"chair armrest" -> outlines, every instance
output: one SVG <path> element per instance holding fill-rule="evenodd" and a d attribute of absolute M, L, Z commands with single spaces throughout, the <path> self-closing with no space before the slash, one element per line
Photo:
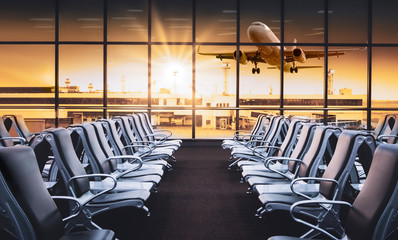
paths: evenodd
<path fill-rule="evenodd" d="M 278 160 L 276 159 L 268 159 L 268 160 L 264 162 L 264 166 L 272 172 L 276 173 L 286 178 L 287 179 L 291 179 L 291 177 L 290 177 L 286 174 L 280 171 L 273 169 L 269 167 L 269 163 L 274 160 Z M 299 164 L 303 161 L 299 159 L 286 159 L 284 160 L 291 161 L 299 162 Z"/>
<path fill-rule="evenodd" d="M 270 168 L 270 164 L 275 162 L 278 161 L 282 160 L 285 161 L 293 161 L 301 163 L 303 161 L 300 159 L 298 159 L 286 157 L 268 157 L 264 159 L 264 166 L 269 169 Z"/>
<path fill-rule="evenodd" d="M 63 218 L 62 221 L 64 222 L 68 221 L 73 218 L 78 216 L 79 215 L 81 211 L 83 206 L 82 205 L 80 200 L 74 197 L 68 196 L 52 196 L 51 195 L 52 199 L 56 199 L 74 201 L 76 204 L 78 208 L 77 211 L 77 213 L 72 214 L 67 217 Z"/>
<path fill-rule="evenodd" d="M 129 148 L 133 149 L 131 148 L 137 147 L 138 149 L 137 153 L 140 154 L 140 157 L 150 155 L 155 148 L 156 147 L 151 147 L 156 145 L 144 145 L 146 144 L 142 145 L 138 145 L 136 144 L 134 145 L 127 145 L 122 148 L 124 149 Z M 148 149 L 145 151 L 141 151 L 141 149 Z M 131 151 L 134 152 L 134 150 Z"/>
<path fill-rule="evenodd" d="M 295 183 L 299 181 L 314 180 L 318 182 L 324 181 L 328 182 L 332 182 L 336 184 L 337 185 L 334 192 L 332 200 L 333 198 L 333 201 L 336 197 L 339 190 L 339 184 L 337 180 L 333 179 L 326 178 L 308 177 L 300 177 L 302 178 L 297 178 L 293 180 L 290 184 L 290 187 L 291 191 L 297 195 L 298 195 L 311 200 L 312 198 L 304 194 L 294 190 L 294 187 Z"/>
<path fill-rule="evenodd" d="M 247 141 L 246 139 L 251 137 L 253 135 L 245 134 L 235 134 L 233 138 L 234 141 Z"/>
<path fill-rule="evenodd" d="M 344 205 L 348 206 L 352 209 L 352 205 L 349 203 L 344 201 L 322 200 L 302 200 L 304 201 L 299 201 L 291 205 L 290 210 L 290 215 L 294 221 L 305 225 L 324 234 L 329 237 L 329 238 L 334 240 L 338 240 L 340 238 L 337 238 L 325 230 L 315 225 L 303 220 L 298 218 L 294 215 L 295 211 L 295 208 L 302 205 L 306 205 L 310 204 L 311 205 L 318 204 L 324 208 L 328 210 L 330 209 L 332 205 Z M 336 223 L 340 220 L 336 219 Z"/>
<path fill-rule="evenodd" d="M 156 142 L 160 142 L 161 143 L 165 142 L 168 138 L 167 135 L 163 134 L 148 134 L 145 136 L 150 137 L 154 137 L 156 140 Z M 160 137 L 160 139 L 157 139 L 157 137 Z M 154 142 L 157 146 L 159 144 L 157 144 Z"/>
<path fill-rule="evenodd" d="M 126 170 L 125 170 L 118 175 L 117 174 L 116 179 L 118 179 L 129 173 L 130 173 L 139 169 L 142 167 L 143 163 L 142 159 L 140 157 L 131 155 L 127 155 L 126 157 L 122 157 L 124 158 L 133 159 L 133 161 L 129 161 L 129 163 L 132 163 L 138 161 L 138 163 L 139 163 L 137 167 L 133 167 Z"/>
<path fill-rule="evenodd" d="M 153 131 L 154 133 L 159 132 L 164 132 L 168 133 L 163 135 L 166 135 L 167 137 L 168 138 L 172 136 L 172 132 L 170 130 L 164 129 L 158 129 Z"/>
<path fill-rule="evenodd" d="M 382 142 L 380 141 L 384 138 L 398 138 L 398 135 L 381 135 L 377 137 L 377 141 L 378 141 Z"/>
<path fill-rule="evenodd" d="M 117 181 L 116 178 L 108 174 L 85 174 L 87 175 L 83 175 L 75 176 L 70 179 L 69 180 L 67 184 L 68 188 L 70 189 L 72 193 L 74 198 L 76 198 L 76 195 L 73 188 L 71 184 L 73 180 L 79 179 L 82 178 L 99 177 L 103 177 L 112 179 L 113 183 L 114 183 L 113 186 L 106 189 L 98 193 L 93 195 L 86 199 L 82 200 L 79 199 L 80 205 L 83 206 L 84 206 L 91 201 L 101 195 L 108 192 L 113 190 L 117 185 Z"/>
<path fill-rule="evenodd" d="M 264 153 L 264 151 L 260 152 L 257 150 L 262 149 L 280 149 L 280 147 L 278 146 L 257 146 L 253 148 L 250 149 L 252 150 L 253 154 L 264 159 L 269 156 L 265 156 L 261 153 Z"/>
<path fill-rule="evenodd" d="M 150 148 L 154 149 L 156 148 L 156 144 L 152 141 L 133 141 L 135 142 L 131 142 L 130 145 L 134 145 L 145 146 L 143 145 L 147 146 L 152 147 Z"/>
<path fill-rule="evenodd" d="M 26 139 L 22 137 L 3 137 L 1 138 L 0 139 L 1 140 L 19 140 L 21 145 L 25 144 L 26 143 Z"/>

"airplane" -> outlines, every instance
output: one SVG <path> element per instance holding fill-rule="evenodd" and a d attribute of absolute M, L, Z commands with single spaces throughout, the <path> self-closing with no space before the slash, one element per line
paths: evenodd
<path fill-rule="evenodd" d="M 256 47 L 259 49 L 255 51 L 244 51 L 224 53 L 204 53 L 200 52 L 200 45 L 198 48 L 197 53 L 203 55 L 209 55 L 214 56 L 222 61 L 224 59 L 237 59 L 239 56 L 239 63 L 244 65 L 250 62 L 254 64 L 252 71 L 253 74 L 260 74 L 260 68 L 257 67 L 259 62 L 267 63 L 273 67 L 267 67 L 270 69 L 280 69 L 281 57 L 280 46 L 268 46 L 260 45 Z M 293 47 L 291 50 L 284 48 L 284 55 L 283 68 L 284 72 L 297 73 L 299 68 L 301 69 L 308 68 L 322 68 L 322 66 L 297 66 L 295 62 L 305 63 L 308 58 L 317 58 L 319 59 L 325 55 L 324 51 L 315 50 L 303 51 L 301 48 Z M 280 43 L 280 41 L 266 24 L 259 22 L 254 22 L 248 27 L 247 32 L 248 36 L 252 43 Z M 337 56 L 344 55 L 346 50 L 336 50 L 332 51 L 328 51 L 328 56 Z"/>

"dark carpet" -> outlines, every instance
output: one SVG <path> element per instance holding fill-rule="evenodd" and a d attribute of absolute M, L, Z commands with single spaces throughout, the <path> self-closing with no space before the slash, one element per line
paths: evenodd
<path fill-rule="evenodd" d="M 125 208 L 102 214 L 93 220 L 102 227 L 114 230 L 118 239 L 266 239 L 271 236 L 279 234 L 286 234 L 296 236 L 303 232 L 302 226 L 292 221 L 287 212 L 278 212 L 267 214 L 262 220 L 254 216 L 256 210 L 260 205 L 255 195 L 246 194 L 247 184 L 239 183 L 240 173 L 234 170 L 227 170 L 229 151 L 224 150 L 220 147 L 210 147 L 184 146 L 176 152 L 177 162 L 173 163 L 173 170 L 166 173 L 158 189 L 160 193 L 152 194 L 146 205 L 148 206 L 152 214 L 148 218 L 141 210 L 130 208 Z"/>

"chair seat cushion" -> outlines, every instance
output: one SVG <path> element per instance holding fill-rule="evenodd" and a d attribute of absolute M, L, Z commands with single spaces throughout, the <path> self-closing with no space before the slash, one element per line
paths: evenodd
<path fill-rule="evenodd" d="M 112 240 L 114 237 L 114 232 L 110 230 L 100 229 L 96 230 L 84 231 L 77 232 L 74 232 L 66 234 L 63 236 L 62 236 L 60 240 Z"/>
<path fill-rule="evenodd" d="M 101 204 L 108 203 L 117 202 L 125 200 L 141 200 L 145 201 L 149 198 L 150 194 L 151 193 L 147 190 L 130 190 L 132 191 L 121 192 L 109 194 L 105 194 L 101 195 L 90 202 L 90 204 Z"/>

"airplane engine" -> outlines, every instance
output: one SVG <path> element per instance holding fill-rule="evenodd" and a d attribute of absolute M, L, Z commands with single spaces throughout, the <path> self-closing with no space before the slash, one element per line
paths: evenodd
<path fill-rule="evenodd" d="M 306 61 L 306 57 L 304 52 L 303 50 L 299 48 L 295 48 L 293 51 L 293 56 L 294 60 L 298 62 L 303 63 Z"/>
<path fill-rule="evenodd" d="M 240 50 L 238 54 L 236 50 L 234 53 L 234 57 L 236 60 L 239 55 L 239 60 L 240 64 L 244 64 L 244 65 L 248 63 L 247 57 L 245 53 L 241 51 Z"/>

